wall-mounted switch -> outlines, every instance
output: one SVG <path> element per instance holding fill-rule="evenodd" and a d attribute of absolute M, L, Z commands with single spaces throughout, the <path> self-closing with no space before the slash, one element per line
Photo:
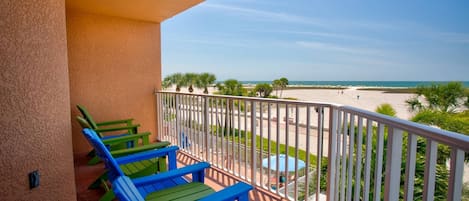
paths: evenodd
<path fill-rule="evenodd" d="M 30 189 L 31 189 L 35 188 L 39 186 L 40 176 L 38 170 L 34 170 L 36 171 L 31 172 L 28 174 L 29 180 L 29 185 Z"/>

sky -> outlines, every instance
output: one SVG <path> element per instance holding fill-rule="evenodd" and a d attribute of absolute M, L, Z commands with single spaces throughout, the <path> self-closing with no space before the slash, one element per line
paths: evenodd
<path fill-rule="evenodd" d="M 200 4 L 163 22 L 161 28 L 163 77 L 176 72 L 209 72 L 215 74 L 218 80 L 235 79 L 242 81 L 268 81 L 284 77 L 290 80 L 308 81 L 469 81 L 469 1 L 460 0 L 442 1 L 425 0 L 405 1 L 374 1 L 370 0 L 352 1 L 327 1 L 305 0 L 282 1 L 268 0 L 207 0 Z"/>

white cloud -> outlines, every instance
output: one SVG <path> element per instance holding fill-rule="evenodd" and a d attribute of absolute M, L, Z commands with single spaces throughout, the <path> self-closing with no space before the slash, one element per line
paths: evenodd
<path fill-rule="evenodd" d="M 287 22 L 316 25 L 317 26 L 329 26 L 326 22 L 322 20 L 304 17 L 285 13 L 268 11 L 257 9 L 247 8 L 236 6 L 219 4 L 209 3 L 205 3 L 199 7 L 204 7 L 227 11 L 233 11 L 241 15 L 248 15 L 257 18 L 252 19 L 257 19 L 262 18 L 263 20 L 267 20 Z"/>
<path fill-rule="evenodd" d="M 335 52 L 351 54 L 357 54 L 375 56 L 380 56 L 384 53 L 380 50 L 369 48 L 354 47 L 342 46 L 334 44 L 328 43 L 319 42 L 303 41 L 298 41 L 294 43 L 302 47 L 314 49 L 319 50 L 331 51 Z"/>
<path fill-rule="evenodd" d="M 378 30 L 401 29 L 400 27 L 392 23 L 386 22 L 381 22 L 365 21 L 345 19 L 331 19 L 306 17 L 287 13 L 269 11 L 258 9 L 249 8 L 238 6 L 223 4 L 215 3 L 211 3 L 207 2 L 200 5 L 199 7 L 202 7 L 221 10 L 224 11 L 230 11 L 235 14 L 253 17 L 252 20 L 265 20 L 285 22 L 304 24 L 306 24 L 332 29 L 348 29 L 352 28 L 361 29 Z"/>
<path fill-rule="evenodd" d="M 220 46 L 238 47 L 242 47 L 247 48 L 252 47 L 252 44 L 245 42 L 235 41 L 237 42 L 229 42 L 225 40 L 217 40 L 213 39 L 209 40 L 189 39 L 179 39 L 175 40 L 171 40 L 174 41 L 186 43 L 201 44 L 205 45 Z"/>
<path fill-rule="evenodd" d="M 321 38 L 337 39 L 347 41 L 357 41 L 366 42 L 366 44 L 377 44 L 382 45 L 395 44 L 395 41 L 394 43 L 390 43 L 389 41 L 373 38 L 369 36 L 361 36 L 354 34 L 345 34 L 332 32 L 316 31 L 299 31 L 281 30 L 277 30 L 255 29 L 246 29 L 246 31 L 258 32 L 263 33 L 270 33 L 291 34 L 309 36 L 311 36 Z"/>
<path fill-rule="evenodd" d="M 445 32 L 443 33 L 436 33 L 436 35 L 440 40 L 453 43 L 469 44 L 469 34 L 467 33 L 446 32 Z"/>

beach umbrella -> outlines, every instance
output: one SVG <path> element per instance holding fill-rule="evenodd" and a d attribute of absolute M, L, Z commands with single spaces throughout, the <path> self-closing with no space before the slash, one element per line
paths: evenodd
<path fill-rule="evenodd" d="M 288 160 L 286 156 L 287 155 L 281 154 L 278 156 L 279 171 L 281 172 L 285 172 L 286 170 L 286 164 L 288 164 L 288 172 L 296 171 L 295 170 L 295 158 L 290 156 L 289 155 Z M 262 166 L 265 168 L 269 168 L 268 165 L 270 159 L 270 170 L 277 171 L 277 156 L 275 155 L 270 157 L 262 159 Z M 298 169 L 301 169 L 305 167 L 306 165 L 304 161 L 298 159 Z"/>

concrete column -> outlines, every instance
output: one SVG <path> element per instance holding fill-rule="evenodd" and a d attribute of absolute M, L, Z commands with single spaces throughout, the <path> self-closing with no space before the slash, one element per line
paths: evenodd
<path fill-rule="evenodd" d="M 70 115 L 70 103 L 65 14 L 65 1 L 61 0 L 35 1 L 4 0 L 0 2 L 0 167 L 0 200 L 76 200 L 73 164 L 72 143 Z M 40 182 L 38 188 L 29 189 L 28 173 L 38 169 L 40 176 Z"/>

